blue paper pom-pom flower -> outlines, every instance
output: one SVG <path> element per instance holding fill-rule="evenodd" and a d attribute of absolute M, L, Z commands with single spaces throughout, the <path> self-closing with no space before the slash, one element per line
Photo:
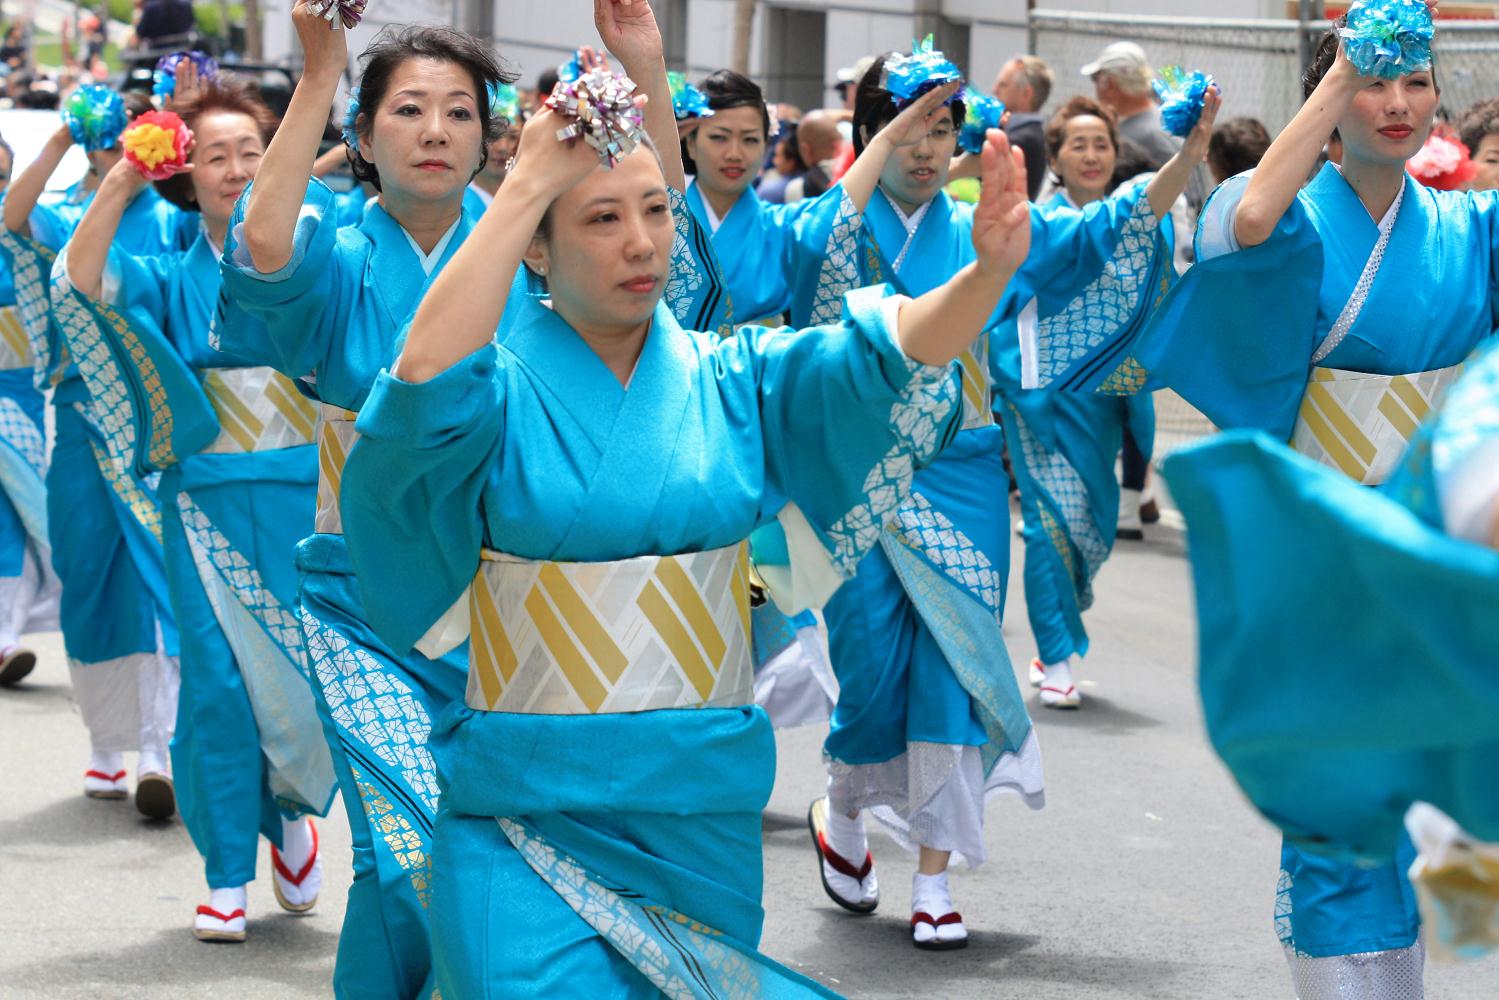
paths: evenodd
<path fill-rule="evenodd" d="M 929 35 L 915 43 L 911 54 L 892 57 L 885 63 L 882 75 L 882 87 L 891 93 L 897 105 L 909 104 L 923 93 L 935 87 L 962 80 L 961 72 L 942 52 L 933 48 L 933 36 Z"/>
<path fill-rule="evenodd" d="M 557 66 L 557 73 L 559 82 L 568 83 L 578 80 L 583 74 L 580 56 L 580 52 L 575 51 L 570 60 Z"/>
<path fill-rule="evenodd" d="M 519 97 L 515 87 L 510 84 L 491 84 L 487 86 L 489 108 L 491 118 L 502 118 L 514 124 L 518 123 L 520 118 Z"/>
<path fill-rule="evenodd" d="M 357 151 L 359 146 L 359 140 L 356 128 L 356 123 L 360 110 L 360 88 L 356 86 L 350 91 L 348 103 L 343 120 L 341 133 L 343 141 L 349 148 Z"/>
<path fill-rule="evenodd" d="M 190 61 L 196 66 L 200 81 L 210 81 L 218 76 L 219 68 L 217 62 L 205 52 L 196 50 L 175 52 L 161 58 L 156 65 L 153 75 L 153 86 L 152 93 L 154 97 L 170 97 L 176 94 L 176 70 L 183 61 Z"/>
<path fill-rule="evenodd" d="M 958 134 L 958 144 L 961 149 L 971 154 L 981 154 L 988 130 L 1001 128 L 1001 121 L 1006 109 L 1003 102 L 992 96 L 984 94 L 967 87 L 962 96 L 965 112 L 965 117 Z"/>
<path fill-rule="evenodd" d="M 75 142 L 89 152 L 114 148 L 128 122 L 128 118 L 123 98 L 110 88 L 96 84 L 84 84 L 75 89 L 64 106 L 62 116 Z"/>
<path fill-rule="evenodd" d="M 1195 128 L 1201 118 L 1207 93 L 1214 88 L 1215 82 L 1212 77 L 1199 71 L 1188 72 L 1179 66 L 1170 66 L 1160 71 L 1159 78 L 1152 85 L 1161 102 L 1162 127 L 1171 135 L 1184 138 Z"/>
<path fill-rule="evenodd" d="M 1431 42 L 1436 31 L 1425 0 L 1360 0 L 1349 9 L 1346 26 L 1340 29 L 1345 53 L 1357 72 L 1362 76 L 1389 79 L 1432 68 Z"/>
<path fill-rule="evenodd" d="M 672 71 L 667 73 L 675 118 L 680 121 L 686 119 L 711 117 L 715 113 L 709 106 L 706 95 L 698 88 L 686 80 L 684 74 Z"/>

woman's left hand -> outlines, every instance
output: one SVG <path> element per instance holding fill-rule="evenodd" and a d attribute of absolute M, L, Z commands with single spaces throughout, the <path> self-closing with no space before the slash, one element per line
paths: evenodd
<path fill-rule="evenodd" d="M 1025 162 L 1020 150 L 1012 149 L 1003 131 L 990 129 L 980 158 L 982 187 L 980 199 L 973 216 L 972 241 L 981 269 L 1006 280 L 1021 267 L 1029 253 L 1031 241 L 1031 226 Z"/>
<path fill-rule="evenodd" d="M 664 46 L 654 13 L 648 0 L 594 0 L 595 24 L 604 45 L 621 63 L 628 72 L 638 72 L 637 67 L 657 64 L 663 60 Z"/>
<path fill-rule="evenodd" d="M 1222 104 L 1222 92 L 1216 84 L 1205 95 L 1202 113 L 1198 122 L 1189 134 L 1183 145 L 1183 153 L 1194 166 L 1205 161 L 1216 118 Z"/>

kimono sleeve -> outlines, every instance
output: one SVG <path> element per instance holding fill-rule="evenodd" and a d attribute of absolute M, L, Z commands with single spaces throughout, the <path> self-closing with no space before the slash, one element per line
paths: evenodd
<path fill-rule="evenodd" d="M 751 328 L 724 344 L 719 361 L 725 371 L 753 372 L 756 377 L 766 465 L 766 480 L 772 503 L 790 502 L 779 516 L 789 551 L 790 575 L 778 583 L 762 562 L 761 571 L 783 609 L 800 610 L 823 602 L 877 541 L 885 518 L 907 497 L 915 470 L 934 456 L 951 438 L 961 420 L 961 390 L 957 366 L 925 366 L 905 357 L 896 340 L 896 315 L 905 298 L 891 295 L 887 285 L 848 293 L 842 322 L 796 332 Z"/>
<path fill-rule="evenodd" d="M 259 273 L 243 241 L 244 215 L 254 184 L 242 193 L 232 218 L 221 261 L 223 288 L 214 324 L 215 348 L 258 364 L 265 364 L 296 380 L 316 373 L 340 324 L 346 319 L 343 293 L 346 263 L 343 254 L 337 253 L 339 221 L 334 193 L 320 181 L 311 182 L 295 228 L 291 259 L 274 273 Z"/>
<path fill-rule="evenodd" d="M 496 460 L 502 428 L 500 412 L 502 382 L 496 347 L 491 343 L 436 377 L 419 384 L 405 382 L 386 371 L 379 375 L 356 423 L 361 438 L 351 451 L 342 480 L 340 503 L 346 537 L 370 624 L 397 651 L 410 650 L 457 601 L 476 573 L 483 537 L 480 500 Z"/>
<path fill-rule="evenodd" d="M 1134 347 L 1134 355 L 1154 383 L 1174 390 L 1221 428 L 1259 428 L 1285 441 L 1290 437 L 1316 344 L 1319 295 L 1323 271 L 1323 247 L 1311 218 L 1298 196 L 1264 244 L 1240 249 L 1232 236 L 1232 214 L 1247 185 L 1247 174 L 1224 183 L 1208 201 L 1199 224 L 1196 264 L 1182 277 L 1149 320 Z"/>

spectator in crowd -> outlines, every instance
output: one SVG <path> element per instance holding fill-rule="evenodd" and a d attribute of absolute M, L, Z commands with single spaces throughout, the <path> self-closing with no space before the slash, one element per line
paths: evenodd
<path fill-rule="evenodd" d="M 1468 147 L 1477 172 L 1470 184 L 1472 190 L 1490 190 L 1499 189 L 1499 98 L 1490 98 L 1476 103 L 1467 109 L 1459 119 L 1458 130 L 1461 141 Z"/>
<path fill-rule="evenodd" d="M 0 192 L 4 191 L 12 177 L 14 165 L 14 152 L 12 148 L 4 139 L 0 137 Z"/>
<path fill-rule="evenodd" d="M 852 65 L 838 70 L 834 87 L 843 106 L 835 111 L 843 144 L 830 176 L 834 182 L 841 178 L 852 164 L 855 157 L 852 129 L 852 118 L 857 84 L 875 62 L 875 56 L 863 56 Z"/>
<path fill-rule="evenodd" d="M 1036 201 L 1047 174 L 1047 148 L 1045 134 L 1046 119 L 1040 112 L 1049 98 L 1054 80 L 1054 73 L 1040 57 L 1019 54 L 1003 66 L 992 88 L 993 95 L 1005 104 L 1010 116 L 1004 128 L 1012 147 L 1022 149 L 1026 164 L 1029 198 Z"/>
<path fill-rule="evenodd" d="M 762 200 L 776 205 L 786 202 L 786 192 L 788 184 L 801 178 L 806 171 L 806 164 L 802 161 L 797 138 L 798 124 L 784 125 L 780 134 L 774 142 L 770 171 L 764 174 L 757 187 L 757 192 Z"/>
<path fill-rule="evenodd" d="M 833 185 L 835 172 L 846 145 L 834 114 L 826 110 L 815 110 L 805 115 L 797 131 L 797 140 L 800 159 L 807 165 L 804 175 L 787 186 L 786 202 L 791 202 L 820 195 Z"/>
<path fill-rule="evenodd" d="M 17 19 L 10 24 L 5 33 L 3 43 L 0 43 L 0 62 L 4 67 L 4 72 L 12 73 L 26 68 L 30 57 L 30 52 L 27 37 L 27 23 L 22 19 Z"/>
<path fill-rule="evenodd" d="M 153 49 L 168 46 L 174 41 L 192 33 L 196 25 L 195 15 L 190 0 L 141 0 L 137 10 L 130 48 Z"/>
<path fill-rule="evenodd" d="M 1143 49 L 1133 42 L 1116 42 L 1104 48 L 1096 60 L 1082 68 L 1082 74 L 1093 81 L 1098 100 L 1117 114 L 1119 132 L 1124 146 L 1139 149 L 1149 170 L 1159 169 L 1180 148 L 1181 140 L 1168 134 L 1162 126 L 1152 87 L 1154 72 Z M 1208 178 L 1205 171 L 1199 168 L 1188 187 L 1186 197 L 1194 210 L 1200 208 L 1207 194 Z M 1116 171 L 1115 181 L 1127 179 Z"/>
<path fill-rule="evenodd" d="M 1237 117 L 1217 126 L 1210 140 L 1207 161 L 1215 185 L 1257 166 L 1271 143 L 1271 138 L 1265 126 L 1257 119 L 1249 117 Z"/>

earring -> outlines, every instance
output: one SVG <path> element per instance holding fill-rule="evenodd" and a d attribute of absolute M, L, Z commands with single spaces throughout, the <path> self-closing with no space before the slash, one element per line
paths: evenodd
<path fill-rule="evenodd" d="M 545 275 L 547 272 L 547 266 L 539 266 L 538 270 L 540 274 Z"/>

